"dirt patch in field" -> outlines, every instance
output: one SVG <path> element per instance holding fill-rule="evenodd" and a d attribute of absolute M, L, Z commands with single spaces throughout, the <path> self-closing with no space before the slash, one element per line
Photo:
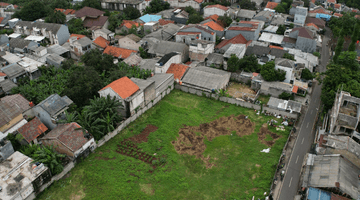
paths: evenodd
<path fill-rule="evenodd" d="M 258 140 L 262 143 L 270 147 L 274 145 L 275 141 L 281 137 L 282 136 L 277 135 L 277 134 L 272 132 L 268 130 L 267 125 L 268 124 L 263 124 L 261 128 L 260 127 L 260 132 L 256 134 L 258 134 Z M 267 134 L 268 135 L 273 139 L 267 141 L 266 138 Z"/>
<path fill-rule="evenodd" d="M 144 194 L 152 195 L 154 194 L 154 190 L 152 189 L 152 185 L 150 184 L 139 184 L 142 192 L 146 193 Z"/>
<path fill-rule="evenodd" d="M 148 140 L 147 136 L 148 137 L 150 133 L 154 132 L 159 128 L 153 125 L 149 124 L 148 124 L 144 130 L 139 134 L 132 137 L 126 140 L 130 140 L 137 143 L 147 142 Z"/>
<path fill-rule="evenodd" d="M 172 142 L 174 146 L 176 151 L 180 154 L 185 154 L 194 155 L 198 158 L 201 158 L 206 164 L 208 168 L 210 168 L 215 165 L 209 162 L 210 157 L 206 158 L 202 155 L 206 148 L 206 144 L 205 146 L 204 141 L 205 136 L 210 142 L 216 137 L 223 135 L 229 135 L 235 132 L 239 136 L 249 135 L 253 133 L 255 127 L 255 123 L 251 122 L 245 115 L 241 115 L 237 116 L 232 115 L 227 117 L 222 117 L 216 120 L 209 123 L 200 124 L 199 126 L 185 126 L 179 130 L 179 136 L 177 140 Z"/>
<path fill-rule="evenodd" d="M 73 200 L 80 200 L 84 198 L 85 196 L 85 194 L 83 190 L 79 190 L 79 191 L 74 194 L 75 193 L 71 194 L 70 199 Z"/>
<path fill-rule="evenodd" d="M 257 167 L 261 167 L 262 166 L 258 164 L 254 165 Z"/>
<path fill-rule="evenodd" d="M 227 93 L 232 96 L 236 98 L 242 98 L 247 95 L 254 95 L 257 93 L 248 86 L 244 84 L 237 83 L 233 83 L 233 81 L 227 89 Z"/>

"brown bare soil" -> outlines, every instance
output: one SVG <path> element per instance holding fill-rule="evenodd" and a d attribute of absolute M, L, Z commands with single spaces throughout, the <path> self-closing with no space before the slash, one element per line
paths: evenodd
<path fill-rule="evenodd" d="M 280 138 L 280 136 L 268 130 L 267 125 L 268 124 L 263 124 L 261 128 L 260 127 L 260 132 L 256 134 L 258 134 L 258 140 L 262 143 L 270 147 L 274 145 L 275 141 Z M 266 135 L 271 135 L 269 136 L 273 139 L 270 141 L 266 141 L 265 138 L 266 140 Z"/>
<path fill-rule="evenodd" d="M 210 163 L 210 157 L 205 158 L 202 154 L 205 150 L 206 146 L 204 143 L 204 139 L 205 137 L 210 141 L 216 137 L 223 135 L 230 135 L 234 130 L 238 136 L 249 135 L 253 133 L 255 127 L 255 123 L 251 122 L 249 119 L 245 119 L 245 115 L 240 115 L 236 117 L 234 115 L 226 117 L 222 117 L 216 120 L 209 123 L 200 124 L 199 126 L 185 126 L 179 130 L 179 136 L 177 140 L 172 142 L 174 146 L 176 151 L 180 154 L 185 154 L 194 155 L 198 158 L 201 158 L 206 164 L 209 169 L 215 164 Z"/>
<path fill-rule="evenodd" d="M 254 95 L 257 93 L 248 86 L 244 84 L 235 83 L 231 83 L 231 85 L 227 88 L 228 94 L 236 98 L 242 98 L 244 94 L 250 94 Z"/>
<path fill-rule="evenodd" d="M 153 125 L 149 124 L 148 124 L 144 130 L 139 134 L 132 137 L 128 139 L 127 140 L 127 141 L 130 140 L 137 143 L 145 142 L 149 141 L 148 140 L 147 136 L 148 137 L 150 133 L 154 132 L 159 128 Z"/>

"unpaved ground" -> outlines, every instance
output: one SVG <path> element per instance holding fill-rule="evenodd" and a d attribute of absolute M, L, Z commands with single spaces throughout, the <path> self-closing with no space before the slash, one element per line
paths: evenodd
<path fill-rule="evenodd" d="M 236 117 L 232 115 L 233 116 L 223 117 L 209 123 L 200 124 L 200 126 L 185 126 L 179 130 L 179 136 L 177 140 L 172 142 L 174 146 L 176 151 L 180 154 L 185 154 L 194 155 L 198 158 L 201 158 L 206 164 L 208 168 L 214 166 L 214 164 L 210 163 L 210 158 L 208 157 L 206 158 L 202 155 L 206 148 L 206 146 L 204 143 L 204 139 L 205 137 L 210 141 L 216 137 L 223 135 L 229 135 L 235 131 L 238 136 L 249 135 L 253 133 L 255 127 L 255 123 L 251 122 L 250 119 L 245 119 L 245 115 L 240 115 Z"/>
<path fill-rule="evenodd" d="M 231 83 L 231 84 L 227 89 L 228 92 L 227 93 L 235 98 L 242 98 L 244 94 L 242 93 L 251 94 L 255 95 L 257 93 L 248 86 L 244 84 L 235 83 Z"/>
<path fill-rule="evenodd" d="M 263 124 L 261 128 L 260 127 L 260 132 L 256 134 L 258 134 L 258 140 L 262 143 L 270 147 L 274 145 L 275 141 L 280 138 L 280 136 L 268 130 L 267 125 L 268 124 Z M 266 141 L 265 138 L 266 140 L 266 135 L 271 135 L 269 136 L 273 139 L 270 141 Z"/>
<path fill-rule="evenodd" d="M 139 134 L 132 137 L 126 140 L 130 140 L 137 143 L 147 142 L 148 140 L 148 138 L 146 138 L 150 135 L 149 134 L 157 130 L 159 128 L 153 125 L 149 124 L 148 124 L 144 130 Z"/>

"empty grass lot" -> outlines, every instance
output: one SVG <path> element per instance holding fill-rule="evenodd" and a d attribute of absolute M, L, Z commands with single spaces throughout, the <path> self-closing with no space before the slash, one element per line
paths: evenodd
<path fill-rule="evenodd" d="M 257 198 L 263 198 L 264 192 L 268 192 L 274 174 L 275 166 L 280 156 L 291 127 L 287 127 L 285 132 L 277 131 L 272 126 L 268 129 L 280 136 L 272 147 L 270 153 L 263 153 L 259 151 L 269 147 L 258 140 L 258 133 L 262 125 L 273 118 L 268 116 L 257 116 L 253 110 L 182 92 L 178 90 L 174 90 L 167 96 L 128 127 L 80 163 L 71 171 L 68 177 L 56 182 L 37 198 L 42 200 L 49 199 L 175 199 L 251 199 L 253 195 Z M 240 137 L 236 134 L 219 136 L 209 141 L 205 138 L 206 149 L 203 153 L 204 157 L 210 158 L 209 162 L 215 165 L 208 169 L 203 160 L 186 154 L 178 154 L 171 142 L 176 140 L 179 136 L 179 131 L 184 125 L 193 126 L 211 122 L 225 116 L 233 116 L 246 115 L 255 125 L 254 133 Z M 120 141 L 140 133 L 149 123 L 159 128 L 148 136 L 148 141 L 138 144 L 138 147 L 149 153 L 166 158 L 166 164 L 150 172 L 153 168 L 148 164 L 136 159 L 117 153 L 118 145 Z M 263 141 L 269 141 L 273 139 L 267 135 Z M 201 133 L 195 132 L 198 137 Z"/>

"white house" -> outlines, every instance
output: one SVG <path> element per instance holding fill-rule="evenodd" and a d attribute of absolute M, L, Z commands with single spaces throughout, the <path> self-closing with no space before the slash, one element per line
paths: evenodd
<path fill-rule="evenodd" d="M 209 5 L 204 8 L 204 17 L 207 17 L 211 15 L 217 14 L 219 16 L 224 16 L 225 14 L 229 15 L 230 11 L 230 8 L 228 7 L 223 6 L 218 4 L 214 5 Z"/>
<path fill-rule="evenodd" d="M 203 62 L 209 54 L 214 52 L 214 49 L 215 43 L 210 41 L 200 40 L 195 40 L 190 43 L 189 50 L 189 56 L 191 60 L 199 61 Z"/>
<path fill-rule="evenodd" d="M 294 61 L 283 58 L 276 58 L 275 61 L 275 69 L 278 70 L 278 69 L 282 70 L 286 72 L 285 79 L 283 82 L 292 84 L 294 80 L 294 79 L 295 62 Z"/>

